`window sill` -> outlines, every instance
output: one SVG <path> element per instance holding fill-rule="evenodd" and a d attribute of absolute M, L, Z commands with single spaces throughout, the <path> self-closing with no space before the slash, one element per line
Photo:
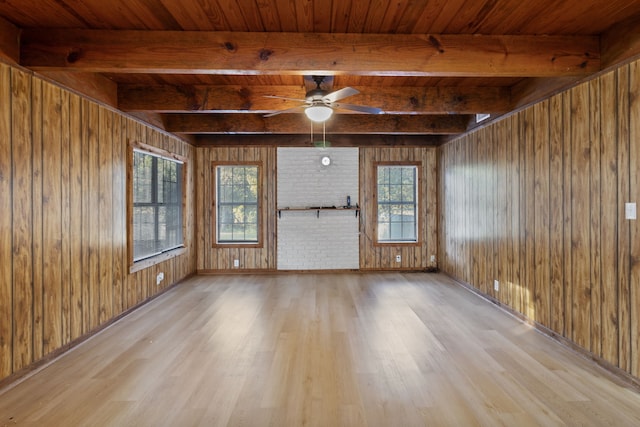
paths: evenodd
<path fill-rule="evenodd" d="M 254 243 L 239 243 L 225 242 L 223 243 L 214 243 L 212 244 L 212 248 L 263 248 L 263 246 L 262 242 Z"/>
<path fill-rule="evenodd" d="M 373 243 L 373 246 L 397 246 L 421 246 L 421 242 L 417 241 L 401 241 L 379 242 L 377 241 Z"/>
<path fill-rule="evenodd" d="M 187 251 L 185 247 L 181 247 L 163 253 L 153 257 L 136 262 L 130 266 L 129 270 L 129 274 L 137 272 L 153 266 L 186 253 Z"/>

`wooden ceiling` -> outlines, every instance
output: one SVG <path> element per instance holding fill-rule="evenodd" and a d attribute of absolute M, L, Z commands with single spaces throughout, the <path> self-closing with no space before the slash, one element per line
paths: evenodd
<path fill-rule="evenodd" d="M 5 0 L 0 2 L 0 59 L 20 65 L 69 88 L 198 144 L 254 144 L 299 145 L 309 141 L 310 124 L 302 113 L 282 114 L 266 118 L 263 114 L 300 105 L 294 101 L 266 98 L 265 94 L 300 99 L 310 87 L 303 76 L 331 75 L 329 90 L 350 86 L 361 91 L 344 102 L 383 108 L 385 115 L 369 115 L 340 110 L 326 125 L 326 132 L 343 144 L 365 144 L 376 134 L 380 144 L 436 144 L 473 126 L 474 113 L 491 113 L 493 117 L 518 109 L 609 68 L 640 55 L 640 0 L 392 0 L 108 0 Z"/>

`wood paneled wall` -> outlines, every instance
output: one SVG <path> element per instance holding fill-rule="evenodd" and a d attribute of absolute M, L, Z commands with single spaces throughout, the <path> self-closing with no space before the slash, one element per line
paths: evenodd
<path fill-rule="evenodd" d="M 446 272 L 498 300 L 637 378 L 640 373 L 640 223 L 636 220 L 625 220 L 625 202 L 640 202 L 640 62 L 635 62 L 551 98 L 527 109 L 440 147 L 440 224 L 440 267 Z M 500 282 L 499 292 L 494 291 L 494 279 Z"/>
<path fill-rule="evenodd" d="M 15 68 L 0 63 L 0 380 L 24 368 L 96 329 L 120 314 L 195 271 L 194 228 L 192 202 L 194 175 L 192 165 L 188 166 L 186 254 L 130 275 L 126 244 L 126 157 L 129 139 L 144 142 L 182 155 L 194 163 L 194 149 L 190 146 Z M 162 270 L 166 279 L 157 287 L 154 276 Z"/>
<path fill-rule="evenodd" d="M 276 147 L 221 147 L 217 148 L 207 147 L 196 149 L 196 190 L 195 199 L 196 203 L 197 255 L 197 271 L 204 272 L 227 270 L 275 270 L 277 266 L 276 233 L 276 169 L 277 165 L 276 154 Z M 214 210 L 215 184 L 212 178 L 212 162 L 236 162 L 240 163 L 245 162 L 258 162 L 262 164 L 263 175 L 261 207 L 262 222 L 262 247 L 212 247 L 215 241 L 214 226 Z M 240 268 L 234 268 L 233 263 L 235 259 L 239 260 Z"/>
<path fill-rule="evenodd" d="M 438 201 L 437 190 L 437 152 L 435 148 L 402 147 L 394 148 L 386 147 L 370 148 L 360 148 L 360 198 L 361 202 L 360 268 L 364 270 L 391 270 L 395 269 L 410 270 L 423 270 L 436 265 L 430 262 L 430 257 L 437 254 L 438 222 L 437 205 Z M 423 224 L 420 228 L 419 245 L 375 245 L 376 238 L 375 234 L 376 214 L 376 194 L 377 190 L 376 171 L 376 165 L 380 162 L 403 162 L 420 162 L 419 191 L 419 198 L 420 208 L 419 217 Z M 401 262 L 397 263 L 395 259 L 396 255 L 401 255 Z"/>

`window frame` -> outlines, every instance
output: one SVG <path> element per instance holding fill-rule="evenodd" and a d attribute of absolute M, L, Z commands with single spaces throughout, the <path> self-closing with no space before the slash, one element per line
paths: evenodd
<path fill-rule="evenodd" d="M 211 224 L 212 236 L 211 240 L 213 248 L 264 248 L 263 208 L 263 189 L 264 173 L 263 162 L 259 161 L 213 161 L 211 164 L 211 191 L 212 203 Z M 218 189 L 217 173 L 218 167 L 257 167 L 257 179 L 258 177 L 256 202 L 257 208 L 257 242 L 230 242 L 228 241 L 218 242 L 218 199 L 217 195 Z"/>
<path fill-rule="evenodd" d="M 424 198 L 422 188 L 422 162 L 402 161 L 393 161 L 391 162 L 373 162 L 374 173 L 373 187 L 374 201 L 373 242 L 373 246 L 400 246 L 404 247 L 413 246 L 422 246 L 422 234 L 424 218 Z M 416 228 L 416 239 L 404 241 L 400 240 L 379 240 L 378 225 L 379 212 L 378 191 L 378 174 L 379 168 L 385 166 L 416 167 L 416 180 L 415 184 L 416 200 L 415 204 L 416 208 L 415 224 Z"/>
<path fill-rule="evenodd" d="M 132 141 L 129 145 L 127 164 L 127 245 L 129 265 L 129 273 L 133 273 L 147 268 L 186 253 L 187 239 L 186 220 L 187 190 L 187 177 L 189 165 L 186 158 L 177 154 L 146 144 L 140 142 Z M 133 219 L 134 205 L 134 196 L 133 192 L 134 180 L 134 154 L 136 151 L 182 163 L 181 190 L 181 211 L 182 245 L 142 259 L 134 261 L 134 223 Z"/>

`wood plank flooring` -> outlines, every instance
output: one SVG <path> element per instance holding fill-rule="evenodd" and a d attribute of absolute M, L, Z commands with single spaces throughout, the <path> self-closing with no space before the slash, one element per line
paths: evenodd
<path fill-rule="evenodd" d="M 0 426 L 458 426 L 606 426 L 640 426 L 640 394 L 585 359 L 539 333 L 439 274 L 371 274 L 283 274 L 247 276 L 199 276 L 187 281 L 134 312 L 22 382 L 0 393 Z"/>

